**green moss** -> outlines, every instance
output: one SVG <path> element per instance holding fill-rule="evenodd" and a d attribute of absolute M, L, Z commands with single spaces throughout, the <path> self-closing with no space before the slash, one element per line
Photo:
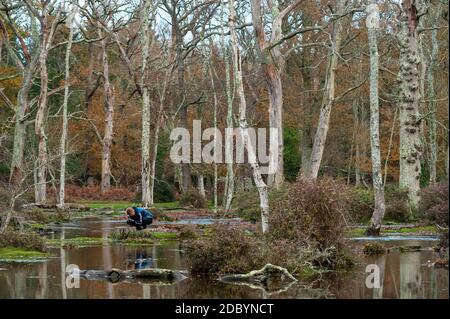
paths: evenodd
<path fill-rule="evenodd" d="M 382 228 L 381 235 L 399 234 L 403 235 L 412 234 L 423 234 L 425 235 L 438 234 L 438 230 L 436 226 L 432 225 L 430 226 L 422 226 L 398 228 L 389 228 L 391 229 Z M 356 227 L 347 230 L 346 236 L 351 238 L 354 237 L 365 237 L 365 227 Z"/>
<path fill-rule="evenodd" d="M 108 239 L 96 237 L 73 237 L 75 238 L 70 238 L 62 240 L 58 239 L 49 240 L 47 241 L 47 245 L 52 246 L 63 246 L 77 248 L 81 247 L 94 246 L 98 246 L 111 241 Z"/>
<path fill-rule="evenodd" d="M 0 261 L 12 261 L 35 260 L 42 260 L 48 257 L 48 253 L 31 250 L 21 248 L 5 247 L 4 248 L 0 248 Z"/>
<path fill-rule="evenodd" d="M 145 245 L 152 244 L 158 240 L 179 240 L 179 234 L 174 232 L 157 232 L 149 230 L 144 230 L 138 231 L 126 229 L 116 229 L 110 236 L 110 240 L 117 243 L 122 243 L 130 245 Z"/>
<path fill-rule="evenodd" d="M 178 239 L 178 234 L 173 232 L 151 232 L 151 237 L 155 239 L 160 239 L 167 240 L 174 239 Z"/>
<path fill-rule="evenodd" d="M 382 232 L 385 233 L 403 233 L 401 234 L 410 233 L 430 233 L 437 234 L 438 232 L 438 230 L 436 226 L 432 225 L 430 226 L 419 226 L 411 228 L 390 229 L 386 229 Z"/>

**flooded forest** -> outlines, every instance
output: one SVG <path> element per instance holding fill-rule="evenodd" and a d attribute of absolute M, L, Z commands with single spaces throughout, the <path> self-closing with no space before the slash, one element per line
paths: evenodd
<path fill-rule="evenodd" d="M 0 299 L 311 299 L 449 299 L 449 182 L 449 72 L 449 0 L 0 0 Z"/>

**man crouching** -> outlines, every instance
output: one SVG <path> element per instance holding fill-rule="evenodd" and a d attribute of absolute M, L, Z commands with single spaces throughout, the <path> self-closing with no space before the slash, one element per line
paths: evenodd
<path fill-rule="evenodd" d="M 143 208 L 139 207 L 130 207 L 126 209 L 126 213 L 128 216 L 127 224 L 131 226 L 135 226 L 137 231 L 138 230 L 146 229 L 148 225 L 152 224 L 153 220 L 153 215 L 147 210 Z"/>

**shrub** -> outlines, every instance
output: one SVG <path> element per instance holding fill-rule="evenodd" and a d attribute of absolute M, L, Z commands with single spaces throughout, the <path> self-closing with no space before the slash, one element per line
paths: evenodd
<path fill-rule="evenodd" d="M 259 197 L 257 190 L 254 188 L 247 191 L 241 191 L 236 193 L 233 200 L 233 207 L 240 218 L 249 221 L 255 222 L 260 220 L 260 216 Z"/>
<path fill-rule="evenodd" d="M 421 191 L 421 199 L 419 205 L 419 215 L 429 221 L 429 222 L 436 223 L 442 227 L 448 227 L 449 219 L 448 210 L 449 212 L 449 201 L 448 197 L 449 187 L 449 181 L 442 181 L 442 182 L 435 184 L 429 186 Z"/>
<path fill-rule="evenodd" d="M 263 264 L 261 252 L 261 245 L 255 237 L 248 235 L 240 229 L 231 228 L 224 225 L 216 224 L 211 229 L 213 235 L 210 237 L 192 241 L 185 242 L 187 253 L 191 267 L 191 272 L 195 274 L 206 274 L 245 273 L 252 270 L 260 268 Z"/>
<path fill-rule="evenodd" d="M 389 186 L 391 187 L 386 187 L 385 192 L 386 209 L 384 219 L 399 222 L 404 222 L 408 221 L 411 217 L 411 212 L 408 201 L 408 190 L 406 189 L 399 188 L 395 186 Z"/>
<path fill-rule="evenodd" d="M 237 213 L 239 217 L 245 220 L 253 222 L 259 221 L 261 217 L 261 214 L 259 198 L 259 193 L 255 187 L 247 191 L 241 191 L 236 193 L 233 200 L 233 207 Z M 284 195 L 286 195 L 287 191 L 285 188 L 282 188 L 278 190 L 273 189 L 269 193 L 269 202 L 272 203 L 272 202 L 282 200 Z"/>
<path fill-rule="evenodd" d="M 179 234 L 179 238 L 182 240 L 190 239 L 194 239 L 198 237 L 199 235 L 195 225 L 184 225 L 180 230 Z"/>
<path fill-rule="evenodd" d="M 364 255 L 369 256 L 383 254 L 386 252 L 386 248 L 381 244 L 376 242 L 372 243 L 366 243 L 363 248 L 363 251 Z"/>
<path fill-rule="evenodd" d="M 449 248 L 449 234 L 448 230 L 449 222 L 449 200 L 448 196 L 449 188 L 449 181 L 443 181 L 439 183 L 431 185 L 421 191 L 421 199 L 419 205 L 419 211 L 421 216 L 430 222 L 438 224 L 442 229 L 440 233 L 440 241 L 439 246 Z"/>
<path fill-rule="evenodd" d="M 207 204 L 206 199 L 194 188 L 190 188 L 189 190 L 184 193 L 180 196 L 180 204 L 184 206 L 192 206 L 195 208 L 206 208 Z"/>
<path fill-rule="evenodd" d="M 295 183 L 291 184 L 287 195 L 274 202 L 269 218 L 270 228 L 270 237 L 277 239 L 282 239 L 293 240 L 300 244 L 313 245 L 322 251 L 333 246 L 337 249 L 345 233 L 345 229 L 349 219 L 348 211 L 351 200 L 348 196 L 346 185 L 328 178 L 324 178 L 316 181 L 316 182 L 300 180 Z"/>
<path fill-rule="evenodd" d="M 155 181 L 154 190 L 154 201 L 157 202 L 171 202 L 175 200 L 174 190 L 173 186 L 168 183 L 164 181 L 158 180 Z"/>
<path fill-rule="evenodd" d="M 370 220 L 371 217 L 374 210 L 374 197 L 372 189 L 360 187 L 348 187 L 348 195 L 351 201 L 349 209 L 350 215 L 353 221 L 361 223 L 364 223 Z"/>
<path fill-rule="evenodd" d="M 44 252 L 46 251 L 46 247 L 45 240 L 40 236 L 34 232 L 7 231 L 0 235 L 0 247 L 7 247 L 22 248 L 26 249 L 39 251 Z"/>

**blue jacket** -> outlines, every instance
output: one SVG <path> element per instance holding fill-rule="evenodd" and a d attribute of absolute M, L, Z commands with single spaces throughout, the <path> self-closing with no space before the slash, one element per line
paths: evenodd
<path fill-rule="evenodd" d="M 143 222 L 143 220 L 153 219 L 153 214 L 150 213 L 150 212 L 145 209 L 141 207 L 133 207 L 135 214 L 133 217 L 128 217 L 133 220 L 138 224 L 142 224 Z"/>

